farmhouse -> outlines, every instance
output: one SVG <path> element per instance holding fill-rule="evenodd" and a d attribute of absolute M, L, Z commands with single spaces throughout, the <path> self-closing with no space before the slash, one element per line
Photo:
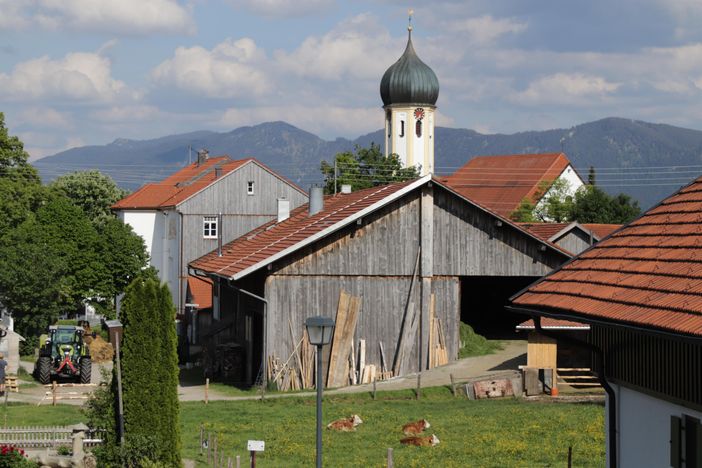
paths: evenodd
<path fill-rule="evenodd" d="M 549 241 L 574 254 L 580 253 L 621 227 L 621 225 L 615 224 L 593 224 L 595 223 L 583 224 L 575 221 L 570 223 L 519 223 L 519 225 L 541 238 Z"/>
<path fill-rule="evenodd" d="M 549 197 L 558 193 L 557 186 L 553 184 L 559 180 L 564 187 L 563 195 L 573 195 L 584 183 L 564 153 L 546 153 L 542 154 L 524 154 L 475 157 L 443 180 L 458 192 L 505 217 L 509 217 L 525 201 L 529 202 L 538 210 Z"/>
<path fill-rule="evenodd" d="M 702 367 L 702 210 L 702 178 L 699 178 L 635 220 L 513 298 L 510 309 L 531 315 L 540 334 L 549 335 L 542 324 L 545 319 L 569 320 L 587 324 L 591 328 L 589 341 L 572 342 L 594 354 L 594 366 L 607 393 L 607 433 L 609 466 L 635 467 L 646 466 L 702 467 L 702 379 L 699 372 Z"/>
<path fill-rule="evenodd" d="M 317 315 L 335 316 L 341 290 L 362 298 L 354 340 L 364 339 L 366 343 L 366 361 L 381 366 L 381 342 L 390 368 L 398 375 L 427 368 L 432 293 L 435 299 L 435 313 L 447 343 L 447 354 L 451 359 L 457 356 L 460 320 L 485 328 L 513 331 L 522 317 L 505 313 L 502 307 L 509 296 L 568 259 L 569 254 L 555 245 L 541 239 L 502 217 L 462 196 L 446 185 L 428 175 L 419 179 L 321 198 L 321 191 L 314 191 L 310 203 L 292 211 L 287 219 L 273 221 L 225 245 L 220 253 L 214 251 L 191 263 L 191 273 L 215 281 L 221 315 L 207 341 L 213 346 L 230 344 L 246 351 L 246 363 L 238 380 L 250 383 L 255 377 L 264 355 L 287 359 L 293 351 L 306 317 Z M 404 324 L 416 324 L 412 336 Z"/>
<path fill-rule="evenodd" d="M 187 266 L 189 262 L 214 249 L 222 242 L 230 241 L 276 217 L 279 204 L 295 208 L 306 202 L 308 194 L 254 159 L 232 160 L 226 156 L 210 158 L 205 150 L 198 152 L 198 160 L 176 172 L 161 182 L 148 184 L 114 204 L 112 208 L 123 222 L 129 225 L 144 239 L 150 259 L 150 265 L 158 270 L 159 278 L 169 286 L 181 323 L 191 326 L 187 334 L 193 344 L 197 342 L 197 309 L 206 310 L 212 295 L 206 284 L 188 277 Z M 179 333 L 182 344 L 187 330 L 180 329 Z M 216 318 L 219 310 L 214 306 L 212 313 Z M 205 314 L 205 322 L 209 323 L 209 315 Z M 195 296 L 202 304 L 192 301 Z M 186 304 L 193 304 L 192 308 L 186 308 Z"/>

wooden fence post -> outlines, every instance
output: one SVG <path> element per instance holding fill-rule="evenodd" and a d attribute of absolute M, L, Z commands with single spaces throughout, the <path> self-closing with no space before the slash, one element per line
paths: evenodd
<path fill-rule="evenodd" d="M 216 435 L 215 435 L 214 439 L 213 454 L 213 467 L 216 468 L 218 459 L 217 456 L 217 443 L 218 439 Z"/>
<path fill-rule="evenodd" d="M 376 400 L 376 390 L 377 392 L 376 385 L 376 379 L 374 379 L 373 382 L 373 390 L 372 399 L 375 400 Z"/>
<path fill-rule="evenodd" d="M 451 372 L 450 377 L 452 394 L 455 398 L 457 394 L 456 387 L 454 377 L 454 376 Z"/>
<path fill-rule="evenodd" d="M 200 453 L 202 456 L 203 452 L 203 443 L 204 431 L 204 427 L 201 423 L 200 428 Z"/>
<path fill-rule="evenodd" d="M 241 468 L 241 459 L 240 455 L 236 455 L 235 462 L 235 464 L 236 468 Z"/>
<path fill-rule="evenodd" d="M 208 395 L 209 391 L 209 378 L 206 378 L 205 387 L 205 404 L 208 404 L 208 399 L 209 399 Z"/>
<path fill-rule="evenodd" d="M 567 467 L 570 468 L 572 468 L 572 446 L 569 446 L 568 451 Z"/>
<path fill-rule="evenodd" d="M 416 398 L 418 401 L 421 397 L 421 373 L 418 373 L 417 376 L 417 381 Z"/>
<path fill-rule="evenodd" d="M 208 437 L 207 438 L 208 442 L 207 447 L 207 462 L 209 466 L 211 456 L 212 438 L 211 434 L 208 433 Z"/>
<path fill-rule="evenodd" d="M 387 453 L 387 468 L 392 468 L 394 467 L 393 452 L 393 448 L 388 448 Z"/>
<path fill-rule="evenodd" d="M 52 384 L 52 406 L 55 406 L 57 401 L 56 398 L 57 397 L 56 393 L 57 385 L 56 381 L 53 381 Z"/>

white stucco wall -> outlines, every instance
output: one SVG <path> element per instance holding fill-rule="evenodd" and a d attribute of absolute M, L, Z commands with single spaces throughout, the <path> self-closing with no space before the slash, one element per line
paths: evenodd
<path fill-rule="evenodd" d="M 142 237 L 145 243 L 147 252 L 151 258 L 152 252 L 154 238 L 155 222 L 157 211 L 120 211 L 118 214 L 120 219 L 126 224 L 130 225 L 135 232 Z"/>
<path fill-rule="evenodd" d="M 617 399 L 618 443 L 619 447 L 619 464 L 620 468 L 659 467 L 670 466 L 670 417 L 686 415 L 702 419 L 702 412 L 697 411 L 659 399 L 631 389 L 613 384 Z"/>
<path fill-rule="evenodd" d="M 564 180 L 567 184 L 567 189 L 566 191 L 567 195 L 574 196 L 577 190 L 581 187 L 585 185 L 583 180 L 579 176 L 572 166 L 568 165 L 559 176 L 556 180 Z M 552 187 L 544 194 L 536 205 L 534 212 L 538 213 L 542 212 L 546 201 L 555 193 L 555 189 Z M 552 221 L 554 220 L 546 218 L 545 221 Z"/>

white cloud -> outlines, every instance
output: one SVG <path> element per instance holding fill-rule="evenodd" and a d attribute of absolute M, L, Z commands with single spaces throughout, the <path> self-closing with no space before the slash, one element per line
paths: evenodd
<path fill-rule="evenodd" d="M 316 14 L 328 9 L 335 4 L 335 0 L 229 0 L 233 6 L 243 8 L 252 12 L 265 16 L 283 17 L 300 16 L 312 13 Z"/>
<path fill-rule="evenodd" d="M 263 68 L 267 62 L 264 50 L 257 47 L 253 39 L 245 38 L 234 40 L 230 37 L 210 50 L 197 46 L 189 48 L 183 47 L 177 48 L 173 57 L 163 62 L 154 69 L 151 74 L 152 81 L 157 84 L 171 86 L 193 93 L 215 98 L 256 95 L 261 95 L 270 89 L 271 83 Z"/>
<path fill-rule="evenodd" d="M 70 117 L 66 113 L 60 112 L 53 108 L 41 106 L 31 106 L 22 109 L 19 113 L 18 120 L 21 125 L 30 125 L 36 128 L 61 129 L 69 128 L 72 126 Z"/>
<path fill-rule="evenodd" d="M 577 73 L 577 74 L 558 73 L 540 78 L 530 83 L 526 90 L 516 93 L 513 97 L 514 101 L 525 104 L 538 104 L 557 103 L 561 104 L 576 101 L 583 103 L 590 100 L 604 97 L 618 89 L 621 84 L 609 82 L 602 77 Z"/>
<path fill-rule="evenodd" d="M 98 122 L 111 123 L 142 122 L 151 121 L 157 118 L 162 118 L 165 113 L 161 111 L 158 107 L 150 105 L 129 105 L 125 106 L 118 106 L 97 110 L 92 115 Z"/>
<path fill-rule="evenodd" d="M 114 99 L 120 91 L 125 90 L 125 84 L 112 78 L 110 60 L 95 53 L 74 52 L 67 54 L 63 59 L 53 60 L 46 56 L 17 64 L 9 74 L 0 73 L 0 95 L 9 100 L 56 99 L 69 99 L 83 101 L 108 101 Z"/>
<path fill-rule="evenodd" d="M 190 15 L 190 11 L 175 0 L 4 0 L 0 0 L 0 8 L 3 13 L 0 19 L 0 29 L 21 29 L 30 26 L 38 26 L 46 29 L 88 31 L 131 34 L 176 33 L 193 33 L 195 29 L 194 23 Z"/>
<path fill-rule="evenodd" d="M 291 53 L 278 51 L 275 56 L 283 68 L 300 76 L 313 77 L 329 80 L 347 80 L 351 78 L 374 79 L 380 80 L 381 75 L 402 53 L 401 43 L 392 39 L 386 29 L 370 14 L 361 14 L 343 22 L 321 37 L 313 36 L 306 38 L 300 46 Z"/>
<path fill-rule="evenodd" d="M 453 33 L 468 33 L 472 42 L 482 44 L 491 43 L 504 35 L 521 33 L 527 29 L 527 23 L 510 18 L 495 18 L 490 15 L 485 15 L 478 17 L 474 17 L 463 19 L 451 20 L 446 24 L 447 29 Z"/>

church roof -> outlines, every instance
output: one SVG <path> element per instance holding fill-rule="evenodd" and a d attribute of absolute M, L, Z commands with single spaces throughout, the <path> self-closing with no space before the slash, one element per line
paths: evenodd
<path fill-rule="evenodd" d="M 386 70 L 381 80 L 380 89 L 381 98 L 385 106 L 396 104 L 406 104 L 435 105 L 439 94 L 439 83 L 435 72 L 417 56 L 412 43 L 410 31 L 406 49 L 400 58 Z"/>

